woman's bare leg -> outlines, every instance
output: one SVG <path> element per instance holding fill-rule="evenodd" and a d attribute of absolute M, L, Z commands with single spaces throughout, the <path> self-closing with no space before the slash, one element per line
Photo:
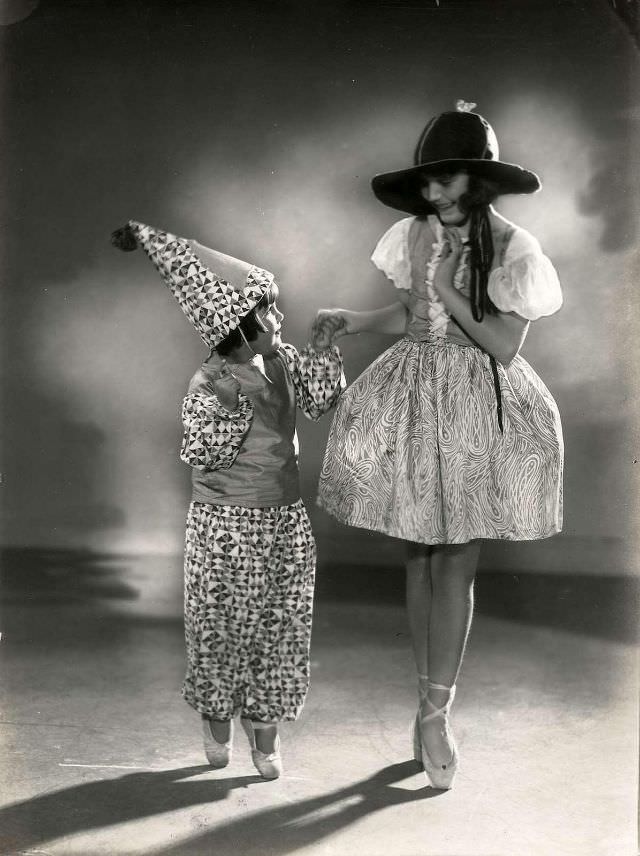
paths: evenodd
<path fill-rule="evenodd" d="M 473 611 L 473 587 L 479 557 L 481 541 L 475 541 L 460 545 L 439 545 L 432 548 L 430 568 L 431 586 L 431 609 L 428 632 L 428 672 L 430 681 L 445 687 L 452 687 L 456 682 L 462 661 L 471 624 Z M 423 725 L 423 736 L 429 756 L 434 764 L 446 764 L 451 760 L 452 752 L 451 738 L 445 728 L 445 720 L 441 717 L 436 717 Z M 435 708 L 443 707 L 451 697 L 447 690 L 430 688 L 428 696 L 431 703 Z"/>
<path fill-rule="evenodd" d="M 434 682 L 448 686 L 455 684 L 462 660 L 472 620 L 473 606 L 473 588 L 481 544 L 479 540 L 460 545 L 445 545 L 434 547 L 431 561 L 432 605 L 429 629 L 429 676 Z"/>
<path fill-rule="evenodd" d="M 406 599 L 408 620 L 416 666 L 418 675 L 426 676 L 428 672 L 429 625 L 431 609 L 431 588 L 430 561 L 431 547 L 407 541 L 406 580 Z"/>

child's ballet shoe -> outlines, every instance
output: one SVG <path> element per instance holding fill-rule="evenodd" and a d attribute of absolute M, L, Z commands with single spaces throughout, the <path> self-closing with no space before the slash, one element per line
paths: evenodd
<path fill-rule="evenodd" d="M 254 765 L 262 777 L 269 780 L 277 779 L 282 773 L 283 769 L 280 748 L 281 744 L 279 735 L 276 735 L 274 743 L 274 750 L 270 753 L 265 753 L 257 748 L 254 729 L 260 729 L 261 723 L 255 723 L 251 720 L 242 718 L 241 724 L 247 735 L 251 749 L 252 758 Z M 265 725 L 270 725 L 270 723 L 265 723 Z"/>
<path fill-rule="evenodd" d="M 203 716 L 202 719 L 202 725 L 205 755 L 209 764 L 218 769 L 226 767 L 230 762 L 232 755 L 233 727 L 233 721 L 230 722 L 230 730 L 228 742 L 221 743 L 216 740 L 211 725 L 211 720 Z"/>

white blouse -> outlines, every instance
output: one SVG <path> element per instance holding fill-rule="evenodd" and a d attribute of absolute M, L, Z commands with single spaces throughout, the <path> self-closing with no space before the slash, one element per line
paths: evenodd
<path fill-rule="evenodd" d="M 504 254 L 503 263 L 490 272 L 488 284 L 488 295 L 498 309 L 503 312 L 513 312 L 530 321 L 553 314 L 560 309 L 563 299 L 557 274 L 550 260 L 544 255 L 537 239 L 523 228 L 515 226 Z M 371 257 L 372 262 L 400 289 L 411 290 L 411 263 L 409 251 L 409 230 L 416 217 L 407 217 L 393 224 L 380 239 Z M 427 264 L 426 275 L 432 279 L 442 252 L 443 229 L 436 217 L 431 221 L 436 237 L 432 255 Z M 463 253 L 460 267 L 455 277 L 455 285 L 460 288 L 468 254 Z"/>

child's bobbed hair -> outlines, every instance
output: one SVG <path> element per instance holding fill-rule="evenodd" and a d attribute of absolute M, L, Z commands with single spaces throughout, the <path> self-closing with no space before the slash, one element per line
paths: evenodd
<path fill-rule="evenodd" d="M 274 287 L 270 287 L 253 309 L 242 318 L 239 325 L 233 330 L 217 345 L 215 350 L 223 357 L 227 356 L 235 350 L 241 347 L 245 341 L 251 342 L 256 340 L 258 334 L 264 330 L 261 322 L 257 315 L 261 311 L 267 310 L 275 301 Z"/>

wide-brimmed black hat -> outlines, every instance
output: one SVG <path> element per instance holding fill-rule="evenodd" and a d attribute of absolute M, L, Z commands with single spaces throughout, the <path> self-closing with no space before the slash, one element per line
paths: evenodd
<path fill-rule="evenodd" d="M 463 108 L 455 111 L 447 111 L 431 119 L 420 136 L 414 155 L 414 166 L 406 169 L 378 175 L 372 179 L 372 188 L 377 198 L 385 204 L 395 209 L 417 215 L 433 213 L 434 209 L 421 193 L 426 176 L 463 171 L 486 178 L 497 185 L 499 194 L 524 194 L 536 192 L 542 186 L 537 175 L 515 164 L 500 161 L 497 138 L 489 123 L 480 115 Z"/>

